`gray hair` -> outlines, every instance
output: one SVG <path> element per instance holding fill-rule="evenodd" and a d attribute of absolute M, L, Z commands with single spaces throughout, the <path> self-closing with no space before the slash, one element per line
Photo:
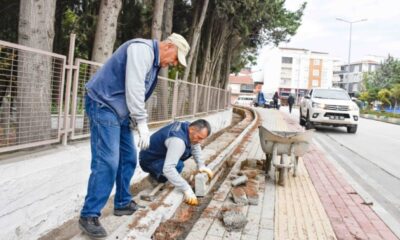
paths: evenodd
<path fill-rule="evenodd" d="M 193 122 L 188 126 L 192 127 L 196 127 L 199 130 L 201 130 L 205 128 L 206 128 L 208 133 L 207 135 L 208 137 L 211 133 L 211 127 L 209 123 L 209 122 L 204 119 L 199 119 Z"/>

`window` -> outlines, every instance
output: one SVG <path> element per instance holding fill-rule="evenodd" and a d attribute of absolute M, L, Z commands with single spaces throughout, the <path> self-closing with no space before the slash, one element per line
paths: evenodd
<path fill-rule="evenodd" d="M 314 59 L 313 62 L 313 64 L 317 66 L 320 65 L 320 59 Z"/>
<path fill-rule="evenodd" d="M 313 75 L 314 77 L 318 77 L 320 74 L 318 69 L 314 69 L 313 71 Z"/>
<path fill-rule="evenodd" d="M 317 80 L 312 80 L 312 86 L 314 87 L 318 87 L 319 85 L 319 81 Z"/>
<path fill-rule="evenodd" d="M 283 85 L 290 85 L 291 79 L 289 78 L 281 78 L 280 84 Z"/>
<path fill-rule="evenodd" d="M 241 84 L 240 88 L 240 92 L 252 93 L 253 91 L 253 84 Z"/>
<path fill-rule="evenodd" d="M 282 57 L 282 63 L 288 64 L 292 64 L 293 60 L 293 58 L 291 57 Z"/>

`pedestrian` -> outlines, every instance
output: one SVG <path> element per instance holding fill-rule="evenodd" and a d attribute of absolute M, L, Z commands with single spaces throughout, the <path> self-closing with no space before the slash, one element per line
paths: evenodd
<path fill-rule="evenodd" d="M 138 146 L 141 150 L 149 148 L 150 136 L 147 124 L 147 112 L 145 108 L 145 102 L 151 95 L 157 83 L 157 78 L 160 68 L 179 64 L 186 66 L 185 58 L 190 48 L 187 42 L 181 35 L 173 33 L 164 41 L 151 40 L 138 38 L 130 40 L 121 45 L 91 79 L 86 85 L 87 94 L 85 98 L 85 109 L 90 121 L 91 145 L 91 172 L 88 183 L 87 194 L 80 214 L 79 225 L 80 229 L 91 237 L 98 238 L 106 237 L 107 233 L 99 221 L 101 212 L 109 197 L 115 182 L 116 190 L 114 202 L 114 215 L 132 215 L 137 209 L 137 205 L 133 200 L 129 189 L 130 181 L 136 168 L 137 160 L 136 148 L 130 126 L 130 124 L 136 126 L 139 134 Z"/>
<path fill-rule="evenodd" d="M 279 95 L 277 91 L 276 91 L 273 97 L 274 107 L 274 108 L 279 109 L 278 101 L 279 99 Z"/>
<path fill-rule="evenodd" d="M 292 94 L 290 94 L 288 98 L 289 111 L 291 114 L 293 104 L 294 104 L 295 99 L 294 98 Z"/>
<path fill-rule="evenodd" d="M 176 188 L 184 193 L 185 202 L 191 205 L 198 205 L 198 200 L 191 187 L 180 175 L 184 166 L 184 161 L 193 156 L 194 160 L 197 164 L 198 170 L 207 174 L 211 181 L 213 173 L 210 169 L 206 167 L 201 156 L 201 142 L 210 135 L 211 131 L 210 125 L 205 119 L 200 119 L 193 122 L 182 122 L 176 121 L 162 128 L 153 134 L 150 139 L 150 148 L 140 152 L 139 161 L 141 167 L 143 171 L 148 173 L 152 179 L 160 183 L 169 182 L 173 184 Z"/>
<path fill-rule="evenodd" d="M 260 91 L 257 95 L 256 99 L 257 103 L 257 104 L 256 108 L 258 106 L 266 108 L 265 107 L 265 105 L 266 101 L 263 93 L 260 89 Z"/>

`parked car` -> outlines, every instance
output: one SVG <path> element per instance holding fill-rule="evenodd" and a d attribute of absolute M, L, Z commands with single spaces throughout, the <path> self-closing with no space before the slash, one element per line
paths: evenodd
<path fill-rule="evenodd" d="M 255 96 L 253 95 L 242 95 L 238 96 L 238 97 L 234 103 L 234 104 L 246 106 L 252 106 L 254 102 L 255 98 Z"/>
<path fill-rule="evenodd" d="M 337 88 L 314 88 L 303 98 L 300 104 L 300 125 L 304 126 L 308 129 L 321 125 L 339 127 L 346 127 L 348 133 L 356 133 L 359 119 L 359 109 L 356 103 L 353 102 L 348 94 L 345 90 Z"/>

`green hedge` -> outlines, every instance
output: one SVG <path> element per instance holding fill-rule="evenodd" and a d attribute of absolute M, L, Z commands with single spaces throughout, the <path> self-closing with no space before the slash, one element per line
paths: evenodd
<path fill-rule="evenodd" d="M 375 115 L 379 117 L 385 117 L 396 118 L 400 118 L 400 114 L 384 112 L 385 111 L 381 111 L 365 110 L 361 110 L 360 113 L 363 114 L 368 114 Z"/>

